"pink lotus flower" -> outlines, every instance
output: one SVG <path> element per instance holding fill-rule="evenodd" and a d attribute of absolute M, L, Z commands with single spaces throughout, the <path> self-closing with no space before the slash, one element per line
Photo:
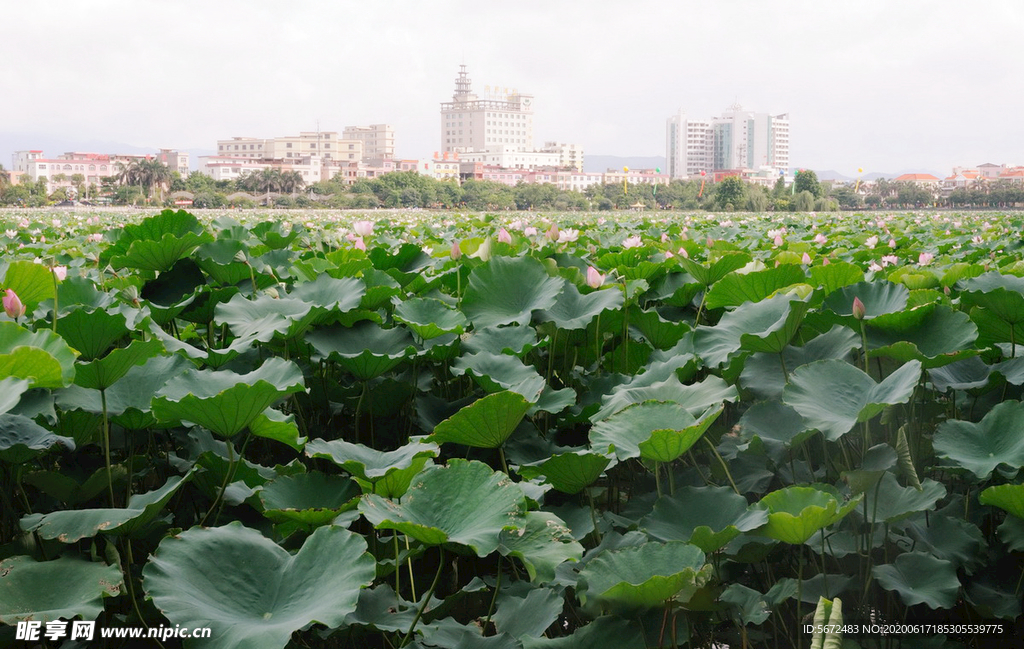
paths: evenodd
<path fill-rule="evenodd" d="M 667 243 L 669 239 L 667 233 L 662 233 L 661 236 L 660 241 L 663 243 Z"/>
<path fill-rule="evenodd" d="M 878 242 L 878 237 L 873 235 L 865 241 L 865 246 L 869 248 L 873 248 L 877 246 Z"/>
<path fill-rule="evenodd" d="M 523 233 L 525 236 L 529 237 L 537 235 L 538 231 L 536 227 L 530 226 L 524 228 Z"/>
<path fill-rule="evenodd" d="M 893 249 L 897 248 L 897 243 L 895 239 L 891 238 L 888 243 L 889 247 Z"/>
<path fill-rule="evenodd" d="M 374 230 L 374 225 L 372 221 L 366 220 L 356 221 L 353 225 L 353 229 L 358 236 L 363 237 L 372 235 Z"/>
<path fill-rule="evenodd" d="M 882 270 L 882 266 L 880 265 L 876 262 L 872 261 L 869 266 L 869 270 L 874 271 L 872 272 L 877 272 Z"/>
<path fill-rule="evenodd" d="M 57 280 L 62 281 L 66 279 L 68 270 L 66 266 L 56 266 L 52 268 L 52 270 Z"/>
<path fill-rule="evenodd" d="M 450 252 L 451 259 L 457 260 L 461 258 L 462 252 L 460 247 L 457 241 L 453 241 Z"/>
<path fill-rule="evenodd" d="M 890 265 L 894 265 L 894 266 L 898 264 L 898 258 L 894 255 L 888 255 L 881 258 L 883 268 L 884 267 Z"/>
<path fill-rule="evenodd" d="M 6 289 L 6 293 L 3 299 L 3 307 L 6 314 L 10 317 L 15 319 L 24 315 L 27 309 L 13 289 Z"/>
<path fill-rule="evenodd" d="M 509 232 L 504 228 L 500 228 L 498 234 L 498 242 L 503 243 L 511 244 L 512 240 Z"/>
<path fill-rule="evenodd" d="M 354 244 L 354 248 L 364 251 L 366 250 L 366 246 L 362 237 L 360 236 L 355 239 Z"/>
<path fill-rule="evenodd" d="M 866 314 L 866 308 L 864 304 L 858 297 L 854 297 L 852 308 L 852 314 L 854 318 L 859 320 L 863 320 Z"/>
<path fill-rule="evenodd" d="M 825 245 L 827 242 L 827 237 L 819 232 L 814 238 L 814 242 L 819 245 Z"/>
<path fill-rule="evenodd" d="M 577 240 L 579 236 L 579 230 L 568 228 L 567 229 L 560 231 L 558 237 L 558 242 L 573 242 Z"/>
<path fill-rule="evenodd" d="M 822 259 L 822 265 L 825 266 L 830 264 L 830 262 L 828 258 L 826 257 Z"/>
<path fill-rule="evenodd" d="M 588 269 L 586 279 L 588 286 L 595 289 L 600 288 L 604 283 L 606 276 L 598 272 L 596 268 L 591 265 Z"/>
<path fill-rule="evenodd" d="M 678 250 L 678 254 L 684 258 L 689 258 L 689 256 L 688 252 L 685 248 L 681 247 Z"/>
<path fill-rule="evenodd" d="M 552 224 L 548 231 L 547 230 L 546 236 L 552 241 L 557 241 L 559 237 L 559 229 L 556 224 Z"/>
<path fill-rule="evenodd" d="M 626 249 L 639 247 L 642 245 L 642 241 L 640 235 L 634 235 L 627 238 L 623 241 L 623 248 L 627 248 Z"/>
<path fill-rule="evenodd" d="M 802 264 L 806 265 L 810 265 L 812 262 L 811 258 L 810 258 L 808 253 L 804 252 L 801 260 Z"/>
<path fill-rule="evenodd" d="M 918 265 L 923 266 L 930 264 L 934 258 L 934 254 L 927 252 L 923 252 L 919 254 Z"/>

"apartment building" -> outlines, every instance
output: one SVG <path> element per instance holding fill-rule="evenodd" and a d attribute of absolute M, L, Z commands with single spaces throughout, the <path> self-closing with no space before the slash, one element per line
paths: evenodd
<path fill-rule="evenodd" d="M 386 124 L 374 124 L 367 126 L 346 126 L 343 131 L 343 140 L 348 141 L 359 141 L 362 145 L 362 160 L 367 161 L 377 159 L 394 159 L 395 153 L 395 136 L 393 126 Z"/>

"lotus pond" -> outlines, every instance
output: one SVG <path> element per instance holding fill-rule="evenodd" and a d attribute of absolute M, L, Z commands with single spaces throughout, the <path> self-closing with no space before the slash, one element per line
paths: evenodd
<path fill-rule="evenodd" d="M 0 320 L 0 643 L 13 645 L 17 621 L 97 620 L 97 626 L 210 627 L 213 637 L 184 646 L 271 649 L 294 647 L 586 648 L 723 647 L 1015 647 L 1024 581 L 1024 216 L 1014 213 L 807 215 L 333 213 L 0 211 L 0 274 L 5 313 Z M 957 631 L 813 637 L 803 631 L 821 598 L 840 600 L 847 624 L 1003 624 L 1003 636 Z M 90 646 L 138 646 L 107 639 Z"/>

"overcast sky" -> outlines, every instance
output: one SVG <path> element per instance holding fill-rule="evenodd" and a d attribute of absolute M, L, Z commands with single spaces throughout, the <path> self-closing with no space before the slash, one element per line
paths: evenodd
<path fill-rule="evenodd" d="M 439 103 L 450 100 L 460 63 L 466 64 L 476 92 L 495 84 L 535 96 L 535 144 L 550 140 L 579 143 L 587 154 L 634 156 L 665 155 L 665 120 L 681 108 L 692 116 L 711 117 L 737 102 L 754 111 L 791 115 L 791 165 L 839 172 L 925 170 L 947 173 L 953 165 L 1024 164 L 1024 84 L 1020 42 L 1024 34 L 1024 1 L 990 0 L 979 4 L 941 0 L 722 0 L 646 2 L 566 1 L 403 0 L 282 2 L 278 0 L 52 0 L 6 2 L 0 17 L 0 132 L 9 143 L 13 136 L 115 142 L 154 148 L 215 149 L 216 140 L 233 136 L 275 137 L 317 128 L 340 132 L 345 126 L 385 122 L 394 126 L 399 157 L 425 157 L 440 147 Z M 0 163 L 10 167 L 10 151 L 0 150 Z"/>

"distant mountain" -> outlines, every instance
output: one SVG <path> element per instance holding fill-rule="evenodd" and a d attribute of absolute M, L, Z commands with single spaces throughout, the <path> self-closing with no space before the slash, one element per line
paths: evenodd
<path fill-rule="evenodd" d="M 833 170 L 815 170 L 818 179 L 822 181 L 847 182 L 854 182 L 859 179 L 863 182 L 879 180 L 879 178 L 892 179 L 904 174 L 913 173 L 927 173 L 939 178 L 943 178 L 947 175 L 929 170 L 911 169 L 901 171 L 896 173 L 878 172 L 869 172 L 851 176 L 845 175 Z"/>
<path fill-rule="evenodd" d="M 621 170 L 624 166 L 633 169 L 647 169 L 662 168 L 663 174 L 667 172 L 666 158 L 662 156 L 631 156 L 627 157 L 600 155 L 590 155 L 584 154 L 584 172 L 591 173 L 605 172 L 609 169 Z"/>

